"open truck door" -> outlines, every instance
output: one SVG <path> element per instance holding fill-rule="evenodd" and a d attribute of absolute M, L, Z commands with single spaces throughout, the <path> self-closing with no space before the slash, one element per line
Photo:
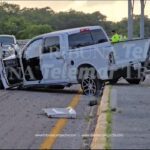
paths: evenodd
<path fill-rule="evenodd" d="M 0 61 L 0 76 L 1 84 L 2 82 L 4 88 L 7 89 L 19 86 L 22 84 L 22 72 L 20 64 L 19 58 L 16 57 L 16 55 L 13 55 L 11 56 L 4 59 L 3 60 L 1 56 Z"/>

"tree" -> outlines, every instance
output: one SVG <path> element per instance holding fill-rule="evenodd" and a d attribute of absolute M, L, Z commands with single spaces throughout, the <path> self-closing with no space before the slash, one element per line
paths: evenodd
<path fill-rule="evenodd" d="M 116 29 L 120 34 L 127 35 L 127 18 L 123 18 L 120 22 L 117 22 L 107 21 L 107 17 L 98 11 L 91 13 L 85 13 L 81 11 L 70 10 L 65 12 L 54 12 L 50 7 L 40 8 L 25 8 L 21 9 L 18 5 L 5 3 L 1 3 L 0 6 L 0 34 L 13 34 L 18 38 L 31 38 L 40 34 L 53 31 L 55 30 L 59 30 L 77 27 L 86 26 L 99 25 L 103 27 L 106 30 L 107 34 L 111 36 L 111 30 Z M 140 16 L 136 15 L 134 17 L 134 34 L 137 38 L 139 35 L 139 28 L 140 28 L 139 24 Z M 149 16 L 145 16 L 145 35 L 146 37 L 150 37 L 150 18 L 147 17 Z"/>
<path fill-rule="evenodd" d="M 20 15 L 24 17 L 26 20 L 31 22 L 35 24 L 46 24 L 51 21 L 50 20 L 50 19 L 53 14 L 54 16 L 54 12 L 50 7 L 46 7 L 44 8 L 24 8 L 21 10 L 20 11 Z"/>
<path fill-rule="evenodd" d="M 4 22 L 1 22 L 1 26 L 0 24 L 1 28 L 0 33 L 3 34 L 3 33 L 8 34 L 17 35 L 15 36 L 19 37 L 18 34 L 18 32 L 26 28 L 28 24 L 24 18 L 20 17 L 9 17 L 6 19 L 2 21 Z"/>
<path fill-rule="evenodd" d="M 29 39 L 34 37 L 35 36 L 46 33 L 51 32 L 54 30 L 48 25 L 30 25 L 30 26 L 23 30 L 22 30 L 18 33 L 18 37 L 22 39 Z"/>
<path fill-rule="evenodd" d="M 62 12 L 56 13 L 52 16 L 50 22 L 49 22 L 52 26 L 53 28 L 57 30 L 71 28 L 85 26 L 94 25 L 98 25 L 106 20 L 106 16 L 103 15 L 99 12 L 95 12 L 91 14 L 87 13 L 80 12 L 80 11 L 71 10 L 67 12 Z"/>

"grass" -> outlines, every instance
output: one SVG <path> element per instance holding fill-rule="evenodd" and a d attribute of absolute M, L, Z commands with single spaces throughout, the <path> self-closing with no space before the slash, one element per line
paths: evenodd
<path fill-rule="evenodd" d="M 112 127 L 112 114 L 110 102 L 111 94 L 111 88 L 113 87 L 110 87 L 109 95 L 108 100 L 108 108 L 106 116 L 106 122 L 107 120 L 106 129 L 106 138 L 105 149 L 111 149 L 111 141 Z"/>

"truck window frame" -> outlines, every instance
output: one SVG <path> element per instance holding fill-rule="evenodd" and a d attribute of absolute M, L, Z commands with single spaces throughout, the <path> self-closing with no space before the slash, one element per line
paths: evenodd
<path fill-rule="evenodd" d="M 25 54 L 30 45 L 37 41 L 41 40 L 42 41 L 41 46 L 41 52 L 39 54 L 39 58 L 43 48 L 43 38 L 38 38 L 36 39 L 35 39 L 28 44 L 24 49 L 22 55 L 23 60 L 24 59 L 28 58 L 25 56 Z M 29 59 L 34 58 L 36 57 L 32 57 Z"/>
<path fill-rule="evenodd" d="M 58 52 L 62 51 L 61 50 L 60 44 L 61 46 L 60 41 L 60 36 L 55 35 L 57 36 L 52 36 L 46 37 L 44 38 L 44 42 L 43 47 L 42 54 L 48 54 Z M 49 39 L 55 39 L 55 41 L 54 45 L 49 44 L 49 48 L 46 48 L 46 44 L 45 46 L 46 42 L 46 40 L 48 40 Z"/>
<path fill-rule="evenodd" d="M 94 44 L 98 44 L 108 42 L 108 39 L 105 34 L 103 30 L 101 29 L 93 29 L 95 30 L 91 30 L 91 34 L 93 38 Z M 95 35 L 94 37 L 94 32 L 97 33 L 99 33 L 95 31 L 100 31 L 100 34 L 102 38 L 101 39 L 100 38 L 97 42 L 95 38 L 97 37 Z M 104 37 L 102 37 L 102 36 L 103 36 Z"/>
<path fill-rule="evenodd" d="M 106 35 L 102 29 L 98 28 L 97 29 L 93 29 L 83 32 L 74 33 L 69 35 L 68 36 L 68 42 L 69 50 L 72 50 L 80 48 L 89 46 L 103 43 L 108 42 L 108 39 Z M 71 41 L 70 37 L 73 36 L 79 35 L 83 33 L 87 33 L 91 36 L 92 42 L 91 40 L 91 44 L 84 45 L 72 47 L 71 42 Z M 100 40 L 102 41 L 96 42 L 95 42 L 94 38 L 93 31 L 94 31 L 98 30 L 103 34 L 101 35 L 105 37 Z"/>
<path fill-rule="evenodd" d="M 91 31 L 86 31 L 84 32 L 80 32 L 68 35 L 68 40 L 69 50 L 72 50 L 80 48 L 89 46 L 93 45 L 93 41 L 92 36 L 90 32 Z M 82 46 L 83 42 L 80 46 L 79 43 L 77 47 L 77 43 L 76 46 L 72 47 L 74 46 L 71 46 L 70 42 L 71 42 L 70 36 L 71 37 L 75 36 L 73 37 L 83 35 L 84 36 L 86 34 L 90 36 L 88 37 L 92 38 L 88 41 L 89 43 L 86 44 L 86 42 L 84 46 L 83 44 Z M 81 37 L 80 36 L 80 38 L 81 38 Z M 82 37 L 82 39 L 83 39 L 83 38 Z M 74 40 L 73 41 L 74 43 Z M 91 40 L 92 41 L 90 41 L 90 40 Z"/>

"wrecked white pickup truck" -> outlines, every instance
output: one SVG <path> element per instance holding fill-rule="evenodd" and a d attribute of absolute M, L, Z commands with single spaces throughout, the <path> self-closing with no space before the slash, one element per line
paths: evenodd
<path fill-rule="evenodd" d="M 103 81 L 108 80 L 108 72 L 109 66 L 115 62 L 110 58 L 113 58 L 113 47 L 106 33 L 101 26 L 90 26 L 88 27 L 84 27 L 65 30 L 50 33 L 39 36 L 33 39 L 23 48 L 22 52 L 18 55 L 13 55 L 10 57 L 1 60 L 0 64 L 1 82 L 1 88 L 3 85 L 5 89 L 11 88 L 16 86 L 29 87 L 53 87 L 57 88 L 62 89 L 66 86 L 70 86 L 74 84 L 80 83 L 84 93 L 88 95 L 98 95 L 100 90 L 104 83 Z"/>
<path fill-rule="evenodd" d="M 0 65 L 1 81 L 1 88 L 4 87 L 5 89 L 10 88 L 17 86 L 28 87 L 54 87 L 59 89 L 63 89 L 64 87 L 73 85 L 74 84 L 81 84 L 84 94 L 89 95 L 98 95 L 100 90 L 103 86 L 105 81 L 110 81 L 108 82 L 114 83 L 118 81 L 120 77 L 124 77 L 128 82 L 136 84 L 140 82 L 143 77 L 143 67 L 147 66 L 147 59 L 149 55 L 150 40 L 146 39 L 133 41 L 123 42 L 112 45 L 106 33 L 102 27 L 96 26 L 77 28 L 54 32 L 38 36 L 30 41 L 23 49 L 19 55 L 14 55 L 5 59 L 1 59 Z"/>

